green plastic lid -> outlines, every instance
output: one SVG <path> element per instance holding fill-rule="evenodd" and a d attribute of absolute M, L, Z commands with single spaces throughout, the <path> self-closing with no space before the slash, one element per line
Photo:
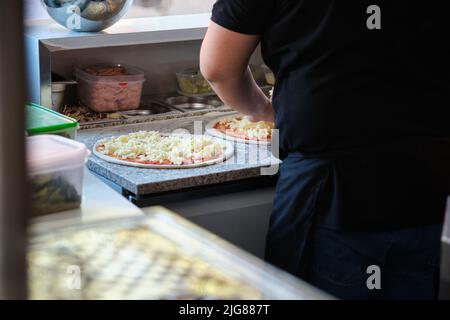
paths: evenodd
<path fill-rule="evenodd" d="M 29 134 L 41 134 L 51 132 L 59 131 L 78 127 L 78 122 L 71 118 L 49 109 L 36 104 L 30 104 L 32 103 L 26 105 L 27 121 L 27 130 Z"/>

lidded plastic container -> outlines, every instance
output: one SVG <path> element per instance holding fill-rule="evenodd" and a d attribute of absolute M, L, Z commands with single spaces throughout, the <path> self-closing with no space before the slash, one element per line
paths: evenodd
<path fill-rule="evenodd" d="M 176 73 L 178 84 L 180 89 L 180 93 L 190 95 L 202 95 L 214 93 L 213 89 L 206 79 L 203 76 L 198 68 L 190 68 Z"/>
<path fill-rule="evenodd" d="M 27 150 L 27 164 L 31 186 L 32 196 L 32 212 L 34 216 L 44 215 L 77 208 L 81 206 L 82 196 L 83 174 L 85 162 L 90 153 L 84 144 L 63 137 L 52 135 L 37 135 L 39 136 L 28 137 L 26 142 Z"/>
<path fill-rule="evenodd" d="M 136 68 L 124 65 L 104 64 L 99 64 L 90 66 L 77 66 L 74 73 L 78 83 L 78 97 L 82 104 L 97 112 L 112 112 L 139 109 L 143 85 L 145 81 L 144 73 Z"/>
<path fill-rule="evenodd" d="M 76 134 L 79 126 L 78 121 L 75 120 L 50 109 L 34 104 L 26 104 L 27 124 L 27 132 L 30 136 L 42 134 L 53 134 L 58 135 L 72 139 L 76 139 Z"/>

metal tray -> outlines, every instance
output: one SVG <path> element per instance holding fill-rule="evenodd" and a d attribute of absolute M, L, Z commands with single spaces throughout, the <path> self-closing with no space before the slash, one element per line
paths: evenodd
<path fill-rule="evenodd" d="M 177 96 L 174 97 L 170 97 L 165 100 L 166 103 L 186 111 L 195 111 L 200 110 L 213 109 L 221 107 L 225 104 L 216 97 L 207 96 L 203 97 L 197 97 Z"/>
<path fill-rule="evenodd" d="M 135 110 L 125 111 L 118 112 L 122 115 L 127 118 L 144 117 L 172 112 L 176 111 L 181 112 L 181 110 L 178 110 L 163 102 L 156 99 L 151 98 L 147 97 L 143 97 L 141 103 L 140 108 Z"/>

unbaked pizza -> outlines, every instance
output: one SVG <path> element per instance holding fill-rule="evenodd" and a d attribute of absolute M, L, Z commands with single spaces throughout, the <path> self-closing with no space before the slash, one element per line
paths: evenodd
<path fill-rule="evenodd" d="M 213 164 L 223 161 L 233 155 L 234 150 L 231 144 L 219 140 L 212 137 L 200 135 L 163 135 L 156 131 L 142 131 L 98 141 L 94 147 L 94 154 L 107 161 L 120 164 L 133 166 L 155 168 L 175 168 L 194 167 Z"/>
<path fill-rule="evenodd" d="M 208 124 L 206 129 L 208 133 L 214 136 L 237 141 L 251 143 L 263 143 L 267 144 L 271 142 L 272 136 L 272 131 L 275 127 L 273 122 L 251 122 L 247 117 L 239 115 L 235 116 L 229 116 L 220 118 L 213 121 Z"/>

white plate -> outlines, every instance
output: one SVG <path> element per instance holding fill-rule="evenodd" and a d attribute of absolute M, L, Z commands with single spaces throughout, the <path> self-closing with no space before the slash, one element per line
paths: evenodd
<path fill-rule="evenodd" d="M 220 131 L 216 129 L 215 128 L 215 127 L 218 122 L 230 119 L 233 119 L 237 117 L 242 117 L 242 115 L 236 114 L 232 114 L 234 115 L 229 115 L 218 118 L 211 121 L 207 124 L 205 129 L 207 134 L 217 138 L 224 139 L 231 141 L 242 143 L 260 145 L 270 145 L 272 141 L 268 140 L 249 140 L 231 136 L 227 135 Z"/>
<path fill-rule="evenodd" d="M 112 157 L 108 156 L 97 151 L 97 146 L 106 139 L 102 139 L 96 142 L 93 148 L 94 155 L 103 160 L 111 163 L 128 166 L 141 168 L 156 169 L 182 169 L 197 168 L 216 164 L 221 163 L 231 158 L 234 154 L 234 148 L 232 144 L 228 142 L 222 140 L 214 139 L 215 141 L 224 145 L 225 149 L 222 157 L 215 159 L 210 160 L 200 163 L 181 165 L 147 164 L 138 163 L 130 162 Z"/>

